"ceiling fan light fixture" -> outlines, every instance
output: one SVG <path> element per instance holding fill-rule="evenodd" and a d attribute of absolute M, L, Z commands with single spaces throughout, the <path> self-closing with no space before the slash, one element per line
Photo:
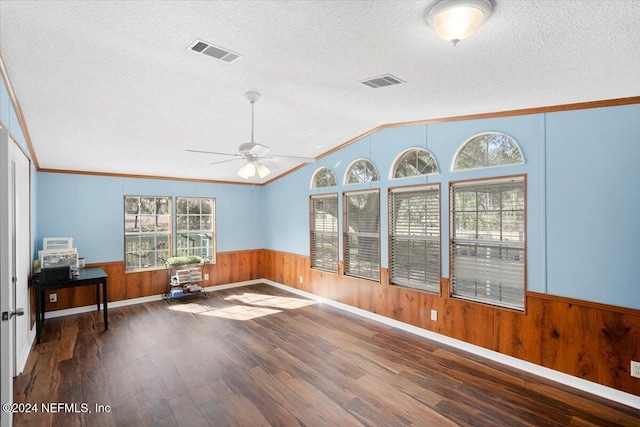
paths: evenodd
<path fill-rule="evenodd" d="M 247 162 L 246 164 L 242 166 L 238 172 L 238 174 L 241 178 L 248 179 L 256 175 L 256 168 L 253 162 Z"/>
<path fill-rule="evenodd" d="M 474 34 L 485 20 L 489 17 L 492 12 L 493 7 L 490 0 L 442 0 L 437 3 L 427 12 L 426 19 L 429 24 L 443 40 L 450 41 L 455 45 L 460 41 L 467 38 Z"/>
<path fill-rule="evenodd" d="M 257 164 L 257 172 L 259 176 L 261 179 L 265 177 L 269 174 L 270 174 L 270 170 L 264 165 L 258 162 L 256 162 Z"/>

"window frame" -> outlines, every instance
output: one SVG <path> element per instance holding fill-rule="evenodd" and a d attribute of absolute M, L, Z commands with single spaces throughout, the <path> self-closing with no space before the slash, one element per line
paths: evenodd
<path fill-rule="evenodd" d="M 141 252 L 141 250 L 127 250 L 133 248 L 128 246 L 127 238 L 136 235 L 139 239 L 145 237 L 153 237 L 155 241 L 158 236 L 167 236 L 168 248 L 161 250 L 170 256 L 173 248 L 174 229 L 173 224 L 174 219 L 173 212 L 173 196 L 143 195 L 123 195 L 123 228 L 124 246 L 123 248 L 125 272 L 134 272 L 161 268 L 164 266 L 158 264 L 158 258 L 164 258 L 158 254 L 160 252 L 157 247 L 150 251 L 150 253 L 155 253 L 149 266 L 142 266 L 139 262 L 137 268 L 129 268 L 128 255 Z M 150 214 L 145 214 L 141 213 L 142 199 L 166 199 L 168 203 L 167 215 L 169 218 L 167 232 L 151 231 L 153 232 L 133 231 L 127 231 L 127 216 L 137 214 L 127 213 L 127 199 L 138 198 L 139 202 L 138 212 L 137 216 L 141 216 L 140 220 L 142 221 L 144 215 L 149 216 L 154 215 L 157 221 L 158 213 Z"/>
<path fill-rule="evenodd" d="M 310 188 L 313 189 L 321 189 L 328 188 L 337 187 L 338 183 L 337 176 L 333 170 L 333 169 L 327 166 L 321 166 L 317 168 L 312 177 L 311 182 Z M 318 184 L 317 180 L 319 175 L 322 170 L 329 170 L 332 174 L 335 181 L 335 185 L 320 186 L 316 185 Z"/>
<path fill-rule="evenodd" d="M 215 264 L 217 249 L 217 218 L 216 211 L 217 203 L 215 197 L 189 196 L 175 196 L 174 219 L 175 229 L 174 227 L 175 243 L 173 256 L 184 256 L 195 255 L 199 256 L 203 259 L 210 259 L 210 262 Z M 181 216 L 186 216 L 178 213 L 179 199 L 197 199 L 201 201 L 201 205 L 203 200 L 210 200 L 212 204 L 211 217 L 212 217 L 211 230 L 211 255 L 197 254 L 182 254 L 178 251 L 185 248 L 179 248 L 178 242 L 179 236 L 181 232 L 178 226 L 179 218 Z M 182 230 L 187 232 L 187 235 L 192 234 L 188 231 L 197 231 L 195 230 Z M 187 223 L 189 217 L 191 214 L 187 213 Z M 198 216 L 203 217 L 202 212 Z"/>
<path fill-rule="evenodd" d="M 441 183 L 431 183 L 412 186 L 388 188 L 388 208 L 387 212 L 388 226 L 388 236 L 389 284 L 392 285 L 427 292 L 441 296 L 442 292 L 441 280 L 442 274 L 442 217 L 441 213 L 442 209 Z M 394 207 L 395 198 L 394 194 L 401 193 L 417 193 L 415 192 L 435 193 L 437 197 L 437 207 L 435 211 L 438 217 L 438 233 L 436 237 L 430 236 L 418 236 L 412 239 L 410 235 L 403 235 L 401 240 L 414 241 L 437 242 L 437 255 L 436 259 L 437 267 L 437 281 L 430 286 L 425 282 L 423 287 L 421 283 L 411 283 L 411 279 L 407 278 L 405 283 L 394 282 L 394 232 L 396 229 L 394 222 L 396 218 Z M 425 259 L 424 275 L 432 274 Z"/>
<path fill-rule="evenodd" d="M 358 158 L 349 164 L 346 170 L 343 182 L 344 185 L 355 185 L 373 182 L 378 182 L 380 179 L 380 175 L 378 169 L 374 163 L 370 160 L 365 158 Z M 350 182 L 351 173 L 353 169 L 358 162 L 364 162 L 368 163 L 375 174 L 372 178 L 365 181 Z"/>
<path fill-rule="evenodd" d="M 437 160 L 433 153 L 429 150 L 423 147 L 410 147 L 399 154 L 395 159 L 392 164 L 390 175 L 390 180 L 396 180 L 407 179 L 424 176 L 436 175 L 440 173 L 440 168 Z M 411 152 L 422 152 L 428 154 L 433 160 L 434 165 L 436 170 L 432 172 L 428 173 L 421 173 L 416 175 L 412 175 L 400 177 L 396 177 L 399 165 L 403 158 Z"/>
<path fill-rule="evenodd" d="M 451 165 L 451 172 L 462 172 L 466 171 L 487 169 L 523 165 L 526 163 L 524 154 L 520 146 L 516 140 L 508 134 L 501 132 L 482 132 L 471 137 L 466 140 L 459 146 L 454 155 Z M 509 138 L 509 139 L 515 146 L 520 154 L 522 161 L 518 163 L 512 163 L 497 165 L 489 165 L 462 169 L 456 168 L 456 164 L 463 151 L 475 140 L 482 137 L 486 136 L 488 135 L 497 135 Z"/>
<path fill-rule="evenodd" d="M 337 191 L 336 193 L 331 193 L 312 195 L 309 198 L 309 211 L 310 255 L 310 267 L 313 269 L 331 273 L 338 274 L 339 270 L 340 239 L 339 218 L 339 199 Z M 329 255 L 335 255 L 335 263 L 335 268 L 327 268 L 323 266 L 316 265 L 316 252 L 314 243 L 318 240 L 317 238 L 318 230 L 316 230 L 316 213 L 314 200 L 323 199 L 330 199 L 328 198 L 335 199 L 336 212 L 335 219 L 335 233 L 323 232 L 320 234 L 325 235 L 331 235 L 332 238 L 335 238 L 335 254 L 330 251 Z"/>
<path fill-rule="evenodd" d="M 455 181 L 449 182 L 449 271 L 450 279 L 449 294 L 451 297 L 517 311 L 522 312 L 526 312 L 527 274 L 527 212 L 528 208 L 527 189 L 527 174 L 512 175 Z M 522 186 L 523 196 L 522 223 L 522 242 L 520 247 L 514 244 L 502 244 L 504 248 L 514 247 L 522 250 L 522 301 L 521 305 L 506 303 L 502 303 L 499 301 L 479 298 L 475 298 L 455 293 L 455 267 L 454 256 L 456 241 L 467 243 L 480 242 L 478 246 L 482 247 L 491 246 L 491 247 L 500 246 L 502 240 L 496 241 L 490 241 L 478 239 L 455 239 L 454 236 L 456 223 L 455 220 L 455 201 L 454 186 L 465 187 L 480 186 L 484 184 L 493 184 L 498 185 L 510 182 L 520 181 Z"/>
<path fill-rule="evenodd" d="M 343 251 L 343 275 L 378 282 L 381 280 L 381 226 L 380 201 L 381 193 L 379 188 L 357 191 L 343 192 L 343 227 L 342 231 Z M 377 248 L 376 252 L 377 260 L 372 259 L 363 261 L 373 263 L 378 268 L 369 268 L 369 271 L 375 271 L 374 276 L 369 276 L 362 274 L 355 274 L 360 272 L 365 269 L 359 269 L 356 271 L 351 272 L 350 263 L 351 256 L 349 253 L 351 246 L 349 236 L 352 234 L 356 237 L 363 237 L 370 238 L 369 233 L 349 233 L 349 203 L 348 198 L 352 196 L 363 195 L 367 195 L 372 194 L 377 195 Z"/>

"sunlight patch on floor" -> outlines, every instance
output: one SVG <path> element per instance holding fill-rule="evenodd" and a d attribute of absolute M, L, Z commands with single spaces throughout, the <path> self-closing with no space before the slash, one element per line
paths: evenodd
<path fill-rule="evenodd" d="M 277 296 L 260 294 L 245 292 L 246 293 L 230 296 L 224 299 L 230 301 L 238 301 L 246 304 L 270 307 L 281 309 L 296 309 L 316 304 L 316 301 L 301 298 Z"/>
<path fill-rule="evenodd" d="M 223 308 L 211 310 L 200 314 L 216 317 L 242 321 L 249 320 L 282 312 L 278 310 L 262 307 L 254 307 L 242 305 L 237 305 L 233 306 Z"/>
<path fill-rule="evenodd" d="M 225 298 L 226 301 L 234 301 L 240 303 L 235 305 L 226 307 L 218 308 L 195 302 L 168 305 L 170 310 L 213 317 L 244 321 L 282 312 L 284 310 L 289 310 L 296 309 L 312 305 L 318 303 L 315 301 L 301 298 L 277 296 L 245 292 L 241 294 L 235 294 Z"/>

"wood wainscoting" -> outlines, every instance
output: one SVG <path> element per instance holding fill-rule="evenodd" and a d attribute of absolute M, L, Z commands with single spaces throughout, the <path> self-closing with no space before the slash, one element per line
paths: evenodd
<path fill-rule="evenodd" d="M 640 361 L 640 311 L 530 292 L 526 296 L 526 313 L 450 297 L 448 279 L 442 278 L 441 295 L 389 285 L 388 272 L 383 268 L 380 282 L 371 281 L 344 276 L 340 265 L 338 275 L 311 269 L 309 257 L 269 250 L 264 253 L 264 268 L 265 278 L 308 292 L 491 350 L 622 391 L 640 396 L 640 379 L 630 377 L 630 360 Z M 430 321 L 431 310 L 437 310 L 438 321 Z"/>
<path fill-rule="evenodd" d="M 123 261 L 89 264 L 88 267 L 102 267 L 108 276 L 108 301 L 112 302 L 161 294 L 167 291 L 168 281 L 167 271 L 163 269 L 157 269 L 126 273 Z M 206 287 L 263 278 L 264 274 L 263 260 L 265 251 L 261 249 L 218 253 L 215 264 L 205 264 L 203 268 L 203 274 L 209 274 L 209 279 L 202 284 Z M 45 292 L 45 311 L 51 311 L 86 306 L 95 305 L 95 289 L 91 286 L 56 290 L 57 296 L 57 303 L 49 303 L 49 292 Z"/>

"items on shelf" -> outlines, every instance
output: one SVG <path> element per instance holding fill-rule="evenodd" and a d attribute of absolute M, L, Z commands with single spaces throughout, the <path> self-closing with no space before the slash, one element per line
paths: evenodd
<path fill-rule="evenodd" d="M 207 298 L 207 294 L 201 284 L 203 280 L 202 273 L 202 261 L 195 266 L 191 266 L 178 262 L 177 265 L 168 260 L 160 258 L 157 261 L 164 264 L 167 269 L 168 279 L 168 292 L 163 294 L 163 299 L 169 303 L 174 299 L 176 299 L 191 295 L 201 295 Z"/>
<path fill-rule="evenodd" d="M 38 273 L 41 269 L 45 268 L 68 267 L 77 274 L 77 270 L 84 267 L 84 258 L 78 256 L 77 249 L 73 247 L 73 238 L 67 237 L 58 237 L 54 238 L 43 238 L 43 249 L 38 251 L 38 258 L 33 263 L 34 273 Z"/>

